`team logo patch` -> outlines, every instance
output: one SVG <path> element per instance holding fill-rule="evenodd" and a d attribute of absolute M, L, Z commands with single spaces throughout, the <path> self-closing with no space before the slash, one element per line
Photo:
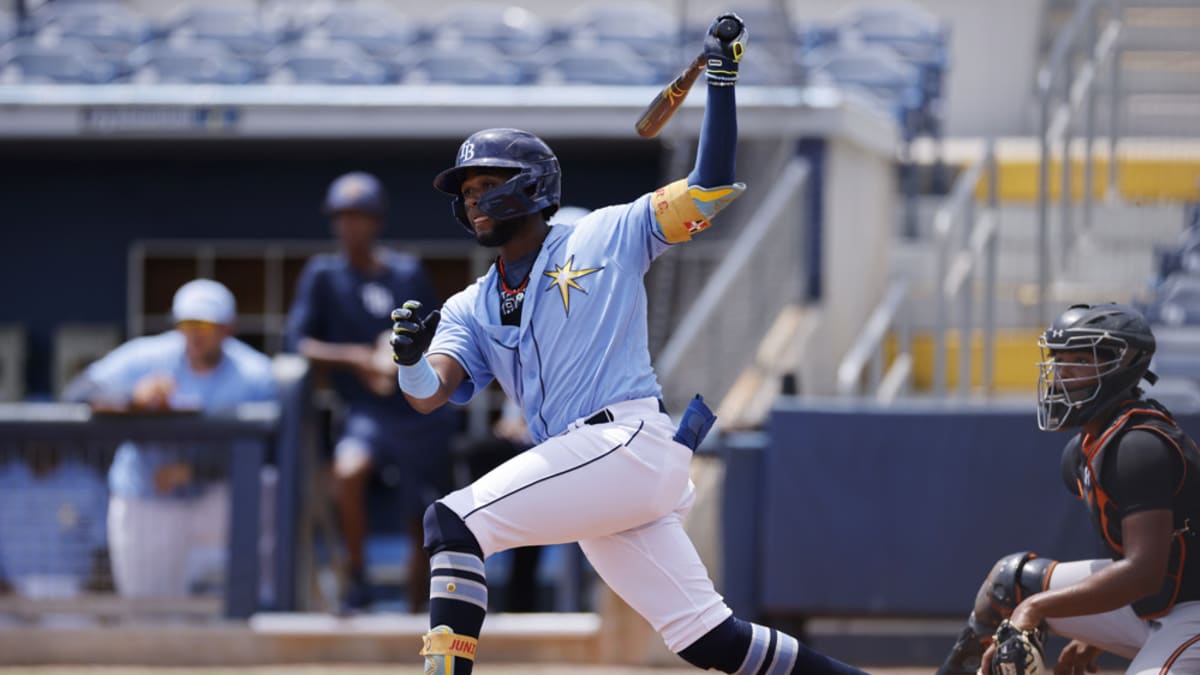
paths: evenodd
<path fill-rule="evenodd" d="M 376 317 L 385 317 L 390 315 L 391 309 L 395 307 L 394 299 L 390 289 L 380 284 L 374 283 L 366 283 L 361 290 L 361 297 L 364 307 L 369 314 Z"/>
<path fill-rule="evenodd" d="M 586 290 L 576 282 L 576 279 L 590 275 L 603 269 L 603 267 L 580 269 L 574 269 L 574 256 L 572 255 L 563 266 L 555 264 L 555 271 L 545 271 L 544 274 L 552 279 L 550 283 L 545 290 L 549 291 L 556 288 L 560 291 L 565 311 L 569 316 L 570 289 L 575 289 L 587 295 Z"/>

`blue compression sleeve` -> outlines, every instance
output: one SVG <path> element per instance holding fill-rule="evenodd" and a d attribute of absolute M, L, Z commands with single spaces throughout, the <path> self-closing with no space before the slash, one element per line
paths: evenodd
<path fill-rule="evenodd" d="M 707 102 L 698 147 L 696 165 L 688 177 L 688 184 L 693 186 L 710 187 L 728 185 L 734 183 L 737 134 L 735 86 L 707 86 Z"/>

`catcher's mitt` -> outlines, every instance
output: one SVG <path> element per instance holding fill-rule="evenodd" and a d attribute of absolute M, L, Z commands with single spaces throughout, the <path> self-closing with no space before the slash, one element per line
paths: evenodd
<path fill-rule="evenodd" d="M 990 675 L 1040 675 L 1045 672 L 1043 653 L 1045 637 L 1045 623 L 1033 630 L 1020 631 L 1006 619 L 1000 625 L 993 638 L 997 648 L 990 665 Z"/>

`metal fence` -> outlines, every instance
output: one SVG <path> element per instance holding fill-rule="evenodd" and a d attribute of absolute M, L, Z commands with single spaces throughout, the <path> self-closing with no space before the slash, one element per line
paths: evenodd
<path fill-rule="evenodd" d="M 1119 0 L 1080 0 L 1073 15 L 1054 41 L 1046 62 L 1039 70 L 1036 83 L 1040 104 L 1039 130 L 1040 154 L 1038 201 L 1038 294 L 1039 316 L 1045 323 L 1050 320 L 1051 251 L 1050 224 L 1052 163 L 1057 148 L 1061 183 L 1059 198 L 1062 263 L 1066 261 L 1079 234 L 1092 226 L 1094 194 L 1094 169 L 1093 142 L 1096 136 L 1097 83 L 1108 66 L 1109 88 L 1109 170 L 1106 194 L 1117 195 L 1117 142 L 1119 134 L 1120 85 L 1119 41 L 1121 30 L 1121 5 Z M 1072 144 L 1079 136 L 1083 142 L 1082 228 L 1076 226 L 1073 208 Z"/>
<path fill-rule="evenodd" d="M 805 270 L 806 205 L 810 183 L 808 164 L 797 158 L 789 162 L 737 240 L 716 242 L 722 258 L 703 286 L 695 300 L 659 355 L 656 368 L 669 410 L 682 411 L 697 392 L 718 403 L 729 390 L 740 373 L 753 362 L 761 340 L 784 308 L 802 300 L 802 281 Z"/>
<path fill-rule="evenodd" d="M 245 404 L 226 414 L 98 414 L 83 404 L 4 404 L 0 409 L 0 616 L 17 622 L 61 615 L 107 620 L 146 615 L 200 618 L 222 616 L 241 619 L 264 607 L 289 609 L 295 606 L 299 587 L 296 560 L 303 485 L 309 472 L 306 422 L 308 375 L 303 361 L 283 356 L 275 368 L 283 394 L 279 404 Z M 172 499 L 157 499 L 136 518 L 129 499 L 110 492 L 107 474 L 120 445 L 131 442 L 170 458 L 171 471 L 157 473 L 149 491 L 174 494 Z M 179 508 L 184 498 L 196 512 L 196 531 L 167 531 L 154 518 Z M 164 592 L 175 583 L 158 582 L 167 576 L 184 580 L 182 593 Z M 261 527 L 266 513 L 269 530 Z"/>

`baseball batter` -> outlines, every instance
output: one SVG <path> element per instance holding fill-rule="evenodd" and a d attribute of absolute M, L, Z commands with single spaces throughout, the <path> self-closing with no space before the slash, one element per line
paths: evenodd
<path fill-rule="evenodd" d="M 1113 558 L 1058 563 L 1027 552 L 1011 554 L 997 563 L 979 591 L 973 613 L 938 675 L 973 674 L 981 664 L 982 672 L 1018 675 L 1042 671 L 1041 641 L 1046 628 L 1072 640 L 1058 657 L 1055 674 L 1078 675 L 1095 671 L 1095 659 L 1104 650 L 1132 659 L 1128 674 L 1182 675 L 1200 673 L 1200 543 L 1195 532 L 1200 519 L 1200 452 L 1162 405 L 1143 397 L 1138 385 L 1143 378 L 1152 384 L 1157 378 L 1148 368 L 1157 344 L 1149 326 L 1137 310 L 1120 304 L 1070 306 L 1043 334 L 1038 419 L 1041 430 L 1081 429 L 1065 446 L 1061 466 L 1066 489 L 1087 503 L 1094 525 Z"/>
<path fill-rule="evenodd" d="M 432 505 L 425 514 L 425 545 L 431 556 L 430 629 L 422 647 L 427 675 L 470 674 L 487 605 L 484 559 L 493 553 L 520 546 L 578 542 L 601 578 L 655 627 L 671 650 L 699 668 L 746 674 L 861 673 L 811 650 L 787 634 L 737 619 L 715 590 L 680 521 L 694 501 L 688 465 L 707 419 L 686 414 L 679 433 L 664 410 L 647 348 L 647 306 L 642 277 L 656 256 L 708 227 L 713 217 L 745 189 L 733 179 L 736 127 L 734 85 L 745 42 L 745 30 L 726 42 L 714 36 L 715 21 L 706 39 L 708 95 L 696 166 L 689 176 L 629 203 L 596 210 L 571 226 L 546 224 L 560 204 L 560 169 L 554 153 L 535 135 L 512 129 L 488 129 L 472 135 L 460 146 L 454 167 L 436 176 L 434 187 L 452 196 L 453 215 L 482 244 L 500 250 L 495 265 L 476 283 L 451 298 L 440 312 L 422 318 L 415 302 L 395 311 L 394 344 L 401 388 L 415 409 L 429 412 L 448 402 L 464 403 L 494 380 L 523 409 L 535 446 Z"/>

